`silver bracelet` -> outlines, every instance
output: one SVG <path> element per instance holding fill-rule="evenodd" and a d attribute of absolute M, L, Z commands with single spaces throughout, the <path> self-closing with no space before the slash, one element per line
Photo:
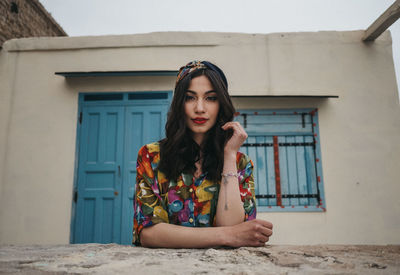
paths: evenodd
<path fill-rule="evenodd" d="M 227 173 L 222 173 L 220 174 L 224 177 L 231 177 L 231 176 L 239 178 L 237 177 L 239 177 L 239 173 L 229 172 Z"/>

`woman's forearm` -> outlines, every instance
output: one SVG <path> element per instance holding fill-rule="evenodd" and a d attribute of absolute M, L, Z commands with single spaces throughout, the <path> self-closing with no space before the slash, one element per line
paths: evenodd
<path fill-rule="evenodd" d="M 229 228 L 219 227 L 208 227 L 204 228 L 196 227 L 188 227 L 164 223 L 160 223 L 143 229 L 140 235 L 141 244 L 146 247 L 182 248 L 203 248 L 229 245 L 226 232 Z"/>
<path fill-rule="evenodd" d="M 247 246 L 264 246 L 272 234 L 272 224 L 267 221 L 259 220 L 255 219 L 250 221 L 240 223 L 232 226 L 212 227 L 188 227 L 164 223 L 160 223 L 149 227 L 143 228 L 140 234 L 140 241 L 143 246 L 148 247 L 179 248 L 204 248 L 222 246 L 238 247 Z"/>
<path fill-rule="evenodd" d="M 230 176 L 226 177 L 223 177 L 221 181 L 219 194 L 216 215 L 216 226 L 225 226 L 234 225 L 240 223 L 244 221 L 244 210 L 240 195 L 240 190 L 239 185 L 238 178 L 234 176 Z M 224 161 L 223 174 L 233 173 L 236 174 L 237 172 L 236 159 L 236 152 L 225 152 L 224 157 Z"/>

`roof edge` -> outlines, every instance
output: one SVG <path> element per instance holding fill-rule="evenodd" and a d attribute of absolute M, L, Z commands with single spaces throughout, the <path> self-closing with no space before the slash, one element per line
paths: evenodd
<path fill-rule="evenodd" d="M 213 47 L 233 41 L 237 43 L 247 43 L 252 40 L 267 40 L 271 42 L 276 41 L 290 43 L 294 41 L 297 43 L 310 43 L 310 37 L 317 37 L 321 43 L 332 43 L 336 41 L 343 43 L 360 43 L 361 39 L 364 34 L 364 30 L 355 30 L 351 31 L 330 31 L 308 32 L 278 33 L 262 34 L 240 33 L 210 32 L 157 32 L 141 34 L 121 35 L 90 36 L 70 37 L 39 37 L 12 39 L 3 43 L 3 50 L 10 52 L 33 51 L 75 50 L 86 49 L 126 48 L 145 47 L 197 46 L 202 47 L 208 46 Z M 373 43 L 391 43 L 390 31 L 386 31 Z"/>

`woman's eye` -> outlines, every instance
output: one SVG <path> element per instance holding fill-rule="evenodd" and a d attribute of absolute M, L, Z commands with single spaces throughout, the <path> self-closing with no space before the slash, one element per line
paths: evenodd
<path fill-rule="evenodd" d="M 206 98 L 208 99 L 206 100 L 211 101 L 217 101 L 217 97 L 215 96 L 210 96 Z"/>
<path fill-rule="evenodd" d="M 190 101 L 196 99 L 192 96 L 188 95 L 185 96 L 185 101 Z"/>

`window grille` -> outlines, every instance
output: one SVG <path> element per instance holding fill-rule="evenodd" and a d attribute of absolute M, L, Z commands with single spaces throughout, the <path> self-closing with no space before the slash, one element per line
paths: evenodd
<path fill-rule="evenodd" d="M 317 109 L 302 109 L 300 110 L 244 110 L 237 112 L 235 120 L 240 122 L 248 134 L 248 138 L 240 150 L 247 154 L 254 163 L 255 188 L 258 211 L 326 211 L 323 189 L 318 126 Z"/>

